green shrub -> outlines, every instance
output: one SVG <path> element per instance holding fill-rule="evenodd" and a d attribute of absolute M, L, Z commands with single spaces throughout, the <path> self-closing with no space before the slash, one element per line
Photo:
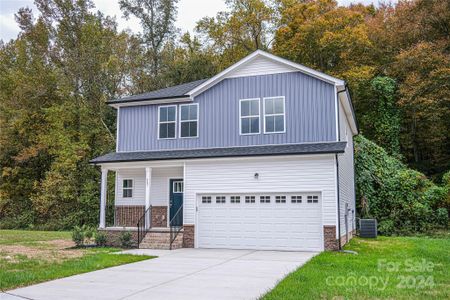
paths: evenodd
<path fill-rule="evenodd" d="M 85 237 L 83 228 L 78 226 L 76 226 L 73 228 L 72 235 L 72 239 L 75 243 L 77 247 L 80 247 L 84 245 L 84 241 Z"/>
<path fill-rule="evenodd" d="M 445 228 L 449 227 L 448 226 L 449 220 L 448 212 L 446 208 L 438 208 L 436 211 L 436 223 L 441 226 Z"/>
<path fill-rule="evenodd" d="M 94 235 L 94 228 L 92 227 L 86 226 L 84 231 L 85 235 L 85 237 L 88 241 L 91 240 Z"/>
<path fill-rule="evenodd" d="M 123 248 L 131 248 L 133 245 L 132 235 L 131 232 L 127 231 L 125 231 L 120 234 L 119 239 Z"/>
<path fill-rule="evenodd" d="M 394 232 L 394 222 L 391 220 L 383 220 L 378 223 L 378 232 L 382 235 L 392 235 Z"/>
<path fill-rule="evenodd" d="M 385 235 L 397 234 L 401 235 L 425 232 L 435 229 L 445 222 L 444 211 L 438 208 L 445 206 L 445 198 L 448 192 L 448 188 L 437 186 L 423 174 L 408 168 L 401 161 L 388 155 L 386 151 L 372 142 L 360 135 L 355 138 L 355 176 L 358 207 L 361 217 L 368 217 L 377 219 L 379 224 L 379 233 Z"/>
<path fill-rule="evenodd" d="M 107 240 L 107 236 L 104 232 L 100 231 L 97 231 L 95 234 L 95 242 L 97 246 L 102 247 L 106 246 Z"/>

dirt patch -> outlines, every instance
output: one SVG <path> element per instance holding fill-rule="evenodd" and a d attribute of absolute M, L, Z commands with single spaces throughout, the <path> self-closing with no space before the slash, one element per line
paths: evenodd
<path fill-rule="evenodd" d="M 57 249 L 65 249 L 75 247 L 75 243 L 74 242 L 70 240 L 60 239 L 61 240 L 56 240 L 44 241 L 40 242 L 40 243 L 55 247 Z"/>
<path fill-rule="evenodd" d="M 23 255 L 30 259 L 38 259 L 48 261 L 57 262 L 72 258 L 76 258 L 81 257 L 85 254 L 85 250 L 81 249 L 68 249 L 74 246 L 73 242 L 69 240 L 52 240 L 50 241 L 44 241 L 40 242 L 44 247 L 39 246 L 25 245 L 0 245 L 0 252 L 3 258 L 8 257 L 14 257 L 18 255 Z"/>

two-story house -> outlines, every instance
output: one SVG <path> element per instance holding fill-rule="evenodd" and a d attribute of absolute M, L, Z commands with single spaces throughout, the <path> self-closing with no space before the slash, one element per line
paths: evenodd
<path fill-rule="evenodd" d="M 348 241 L 355 229 L 355 206 L 353 137 L 358 131 L 351 100 L 344 81 L 259 50 L 211 78 L 110 101 L 107 104 L 117 109 L 117 148 L 115 152 L 93 159 L 92 163 L 101 166 L 100 229 L 108 233 L 111 240 L 124 230 L 130 230 L 140 247 L 173 248 L 183 247 L 315 251 L 334 249 Z M 107 224 L 107 171 L 115 172 L 114 220 Z"/>

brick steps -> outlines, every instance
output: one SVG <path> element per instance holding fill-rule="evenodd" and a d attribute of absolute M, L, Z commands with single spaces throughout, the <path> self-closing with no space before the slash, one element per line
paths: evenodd
<path fill-rule="evenodd" d="M 153 229 L 148 232 L 140 244 L 139 248 L 144 249 L 170 249 L 170 231 L 165 228 L 163 229 Z M 183 244 L 183 230 L 181 230 L 172 244 L 172 249 L 177 249 L 182 248 Z"/>

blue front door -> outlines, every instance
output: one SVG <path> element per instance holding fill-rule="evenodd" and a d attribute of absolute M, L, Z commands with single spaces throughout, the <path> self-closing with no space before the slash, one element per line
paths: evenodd
<path fill-rule="evenodd" d="M 183 192 L 184 188 L 183 183 L 183 179 L 170 179 L 170 208 L 169 206 L 170 214 L 169 212 L 170 218 L 170 226 L 182 226 L 183 222 Z"/>

